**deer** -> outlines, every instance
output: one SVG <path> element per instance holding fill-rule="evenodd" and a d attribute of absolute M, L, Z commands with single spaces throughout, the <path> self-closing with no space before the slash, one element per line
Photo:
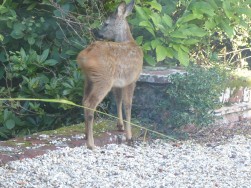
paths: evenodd
<path fill-rule="evenodd" d="M 132 134 L 130 120 L 131 122 L 131 112 L 133 95 L 136 84 L 142 70 L 143 62 L 143 50 L 138 46 L 133 37 L 128 23 L 126 17 L 131 14 L 136 0 L 133 0 L 129 3 L 121 2 L 114 13 L 107 18 L 98 32 L 99 38 L 104 39 L 104 40 L 95 41 L 77 55 L 77 62 L 85 77 L 84 92 L 82 103 L 84 107 L 85 125 L 85 139 L 88 139 L 86 144 L 88 149 L 95 149 L 93 134 L 94 112 L 99 104 L 111 90 L 115 98 L 117 109 L 118 118 L 117 123 L 117 127 L 119 131 L 125 131 L 127 144 L 132 144 Z M 125 111 L 125 125 L 124 127 L 123 113 L 122 107 Z"/>

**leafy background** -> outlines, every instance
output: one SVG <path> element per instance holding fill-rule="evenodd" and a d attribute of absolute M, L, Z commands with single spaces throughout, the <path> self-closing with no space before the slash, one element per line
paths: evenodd
<path fill-rule="evenodd" d="M 148 1 L 143 1 L 135 7 L 136 9 L 136 15 L 131 21 L 132 25 L 135 27 L 134 32 L 137 37 L 137 41 L 141 44 L 145 53 L 145 61 L 152 66 L 162 62 L 166 64 L 180 64 L 186 67 L 192 61 L 194 62 L 203 61 L 203 64 L 218 61 L 219 55 L 223 53 L 222 50 L 226 47 L 228 52 L 239 50 L 246 47 L 250 47 L 250 22 L 251 14 L 250 7 L 251 1 L 241 0 L 183 0 L 152 0 Z"/>
<path fill-rule="evenodd" d="M 98 28 L 108 13 L 114 10 L 121 0 L 73 0 L 69 1 L 63 0 L 26 0 L 22 1 L 4 0 L 0 6 L 0 88 L 0 98 L 9 98 L 23 97 L 30 98 L 66 99 L 80 104 L 83 91 L 83 79 L 75 60 L 79 51 L 95 40 L 91 29 Z M 250 28 L 251 21 L 250 0 L 173 0 L 138 0 L 133 14 L 128 18 L 134 35 L 138 44 L 142 46 L 144 53 L 144 60 L 146 65 L 187 66 L 192 62 L 203 65 L 221 64 L 227 67 L 245 67 L 250 68 Z M 53 129 L 62 126 L 83 122 L 82 110 L 70 107 L 64 104 L 47 103 L 31 101 L 21 102 L 11 102 L 5 101 L 0 103 L 0 139 L 4 139 L 19 135 L 24 135 L 43 130 Z"/>
<path fill-rule="evenodd" d="M 1 63 L 0 72 L 0 98 L 18 97 L 33 98 L 61 98 L 70 100 L 79 103 L 82 97 L 83 79 L 81 73 L 78 69 L 75 60 L 77 53 L 94 39 L 90 30 L 100 24 L 103 13 L 103 7 L 94 1 L 40 1 L 26 0 L 18 3 L 15 1 L 7 0 L 2 3 L 0 10 L 0 30 L 1 46 L 0 59 Z M 82 111 L 70 107 L 63 104 L 57 104 L 25 101 L 27 102 L 5 102 L 0 104 L 0 138 L 7 138 L 16 135 L 22 135 L 37 131 L 48 129 L 53 129 L 59 126 L 80 122 Z"/>

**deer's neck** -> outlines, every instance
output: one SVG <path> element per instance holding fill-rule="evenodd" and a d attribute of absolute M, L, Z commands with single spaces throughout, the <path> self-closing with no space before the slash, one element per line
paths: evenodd
<path fill-rule="evenodd" d="M 134 41 L 133 37 L 132 35 L 128 24 L 126 24 L 126 28 L 125 28 L 119 32 L 115 38 L 115 42 L 129 42 Z"/>

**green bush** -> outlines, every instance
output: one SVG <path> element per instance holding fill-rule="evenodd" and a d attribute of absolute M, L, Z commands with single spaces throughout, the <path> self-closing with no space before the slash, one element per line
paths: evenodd
<path fill-rule="evenodd" d="M 175 74 L 170 77 L 171 84 L 167 87 L 167 97 L 165 101 L 163 101 L 162 108 L 169 113 L 166 118 L 166 122 L 169 128 L 172 127 L 180 127 L 180 126 L 192 124 L 200 126 L 207 125 L 213 123 L 215 118 L 214 114 L 214 110 L 220 108 L 222 104 L 219 100 L 221 94 L 228 85 L 229 78 L 229 74 L 225 70 L 218 67 L 205 68 L 198 66 L 188 66 L 186 74 Z"/>
<path fill-rule="evenodd" d="M 46 98 L 66 99 L 80 104 L 83 92 L 83 81 L 81 72 L 79 71 L 75 60 L 77 53 L 92 41 L 93 37 L 90 31 L 100 25 L 101 19 L 103 15 L 103 10 L 97 1 L 85 0 L 87 1 L 69 1 L 59 0 L 55 2 L 47 0 L 38 1 L 32 0 L 19 1 L 9 0 L 4 0 L 0 7 L 0 41 L 1 45 L 0 56 L 0 98 L 14 98 L 18 97 L 27 98 Z M 32 101 L 18 102 L 10 102 L 6 101 L 0 103 L 0 139 L 8 138 L 17 135 L 22 135 L 46 129 L 53 129 L 59 126 L 66 125 L 83 121 L 82 110 L 73 108 L 64 104 L 48 103 Z"/>
<path fill-rule="evenodd" d="M 153 66 L 160 62 L 162 62 L 170 65 L 179 63 L 186 66 L 192 61 L 196 62 L 200 60 L 203 64 L 213 61 L 218 61 L 218 55 L 223 48 L 226 52 L 239 50 L 246 46 L 250 46 L 250 22 L 251 14 L 250 7 L 251 1 L 241 0 L 175 0 L 143 0 L 135 6 L 136 14 L 132 16 L 131 22 L 133 26 L 133 30 L 139 44 L 141 44 L 144 51 L 144 60 L 149 64 Z"/>

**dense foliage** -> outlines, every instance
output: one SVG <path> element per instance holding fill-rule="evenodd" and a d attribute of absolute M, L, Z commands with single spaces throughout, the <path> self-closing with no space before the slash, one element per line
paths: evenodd
<path fill-rule="evenodd" d="M 227 72 L 223 69 L 219 67 L 208 68 L 204 68 L 197 66 L 188 66 L 186 75 L 178 74 L 172 75 L 170 78 L 171 83 L 167 89 L 167 100 L 163 101 L 162 106 L 168 113 L 166 120 L 167 127 L 161 127 L 162 130 L 168 127 L 179 127 L 179 126 L 192 124 L 201 126 L 210 124 L 214 122 L 214 110 L 221 107 L 222 103 L 219 101 L 219 97 L 224 90 L 229 84 L 229 72 Z"/>
<path fill-rule="evenodd" d="M 143 46 L 145 60 L 148 64 L 155 65 L 159 62 L 170 64 L 180 64 L 187 66 L 192 61 L 196 62 L 201 61 L 202 64 L 209 63 L 213 61 L 219 62 L 220 55 L 224 57 L 222 60 L 229 60 L 231 64 L 237 65 L 236 59 L 246 58 L 242 56 L 245 47 L 250 47 L 251 21 L 251 0 L 186 0 L 142 0 L 136 7 L 136 15 L 132 18 L 131 22 L 134 26 L 134 32 L 137 37 L 137 42 Z M 251 54 L 249 49 L 249 57 L 250 59 Z"/>
<path fill-rule="evenodd" d="M 17 97 L 30 98 L 63 98 L 79 103 L 81 102 L 83 83 L 81 72 L 78 69 L 75 60 L 76 54 L 94 39 L 90 30 L 100 24 L 102 16 L 102 8 L 94 1 L 68 1 L 60 0 L 56 2 L 45 0 L 41 1 L 27 0 L 18 2 L 13 0 L 5 0 L 0 7 L 0 38 L 1 42 L 0 61 L 0 98 L 13 98 Z M 28 101 L 24 102 L 8 102 L 0 103 L 0 138 L 5 138 L 16 135 L 24 134 L 45 129 L 52 129 L 60 125 L 64 125 L 80 121 L 82 109 L 68 109 L 71 107 L 61 104 L 45 103 Z"/>

